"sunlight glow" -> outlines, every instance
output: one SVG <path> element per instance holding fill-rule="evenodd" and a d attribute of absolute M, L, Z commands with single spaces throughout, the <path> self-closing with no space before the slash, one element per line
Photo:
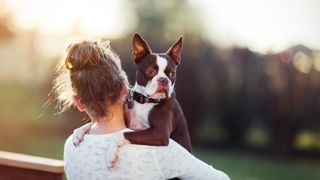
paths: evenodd
<path fill-rule="evenodd" d="M 313 52 L 313 55 L 312 55 L 314 63 L 314 68 L 318 71 L 320 71 L 320 52 Z"/>
<path fill-rule="evenodd" d="M 311 70 L 312 66 L 312 62 L 311 57 L 310 57 L 306 54 L 300 51 L 296 53 L 293 59 L 293 64 L 295 67 L 299 72 L 307 74 Z"/>
<path fill-rule="evenodd" d="M 56 0 L 30 0 L 26 1 L 22 0 L 7 0 L 6 3 L 13 11 L 16 24 L 19 28 L 28 29 L 35 29 L 41 32 L 61 34 L 89 34 L 97 36 L 100 35 L 107 35 L 112 37 L 116 37 L 120 36 L 134 25 L 135 21 L 135 17 L 131 14 L 130 15 L 129 5 L 125 2 L 121 0 Z M 126 21 L 127 17 L 130 17 L 131 21 Z"/>
<path fill-rule="evenodd" d="M 320 38 L 319 34 L 320 30 L 320 13 L 319 9 L 320 5 L 320 1 L 316 0 L 230 0 L 190 0 L 193 6 L 197 6 L 204 25 L 208 28 L 207 34 L 210 39 L 223 46 L 230 46 L 234 45 L 248 47 L 253 50 L 261 52 L 276 51 L 281 51 L 293 45 L 299 44 L 303 44 L 313 48 L 320 49 Z"/>

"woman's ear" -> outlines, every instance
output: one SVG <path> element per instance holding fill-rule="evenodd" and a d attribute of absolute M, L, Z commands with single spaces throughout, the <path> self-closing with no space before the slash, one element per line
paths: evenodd
<path fill-rule="evenodd" d="M 120 94 L 120 98 L 118 99 L 120 99 L 122 103 L 126 101 L 126 97 L 128 96 L 129 90 L 128 92 L 128 87 L 124 84 L 122 84 L 122 88 Z"/>
<path fill-rule="evenodd" d="M 122 85 L 121 96 L 127 96 L 129 92 L 127 86 L 124 84 Z"/>
<path fill-rule="evenodd" d="M 86 107 L 82 102 L 81 104 L 79 97 L 75 96 L 72 97 L 74 103 L 78 109 L 78 110 L 82 112 L 83 111 L 85 111 Z"/>

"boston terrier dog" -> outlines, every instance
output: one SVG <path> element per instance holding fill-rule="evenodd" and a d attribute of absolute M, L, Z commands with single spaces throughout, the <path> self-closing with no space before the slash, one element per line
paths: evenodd
<path fill-rule="evenodd" d="M 183 112 L 176 98 L 174 87 L 176 79 L 176 73 L 177 67 L 180 63 L 181 59 L 182 37 L 171 46 L 166 53 L 153 53 L 145 40 L 137 33 L 133 37 L 132 45 L 133 49 L 132 58 L 137 66 L 136 77 L 136 81 L 131 93 L 133 101 L 132 103 L 133 107 L 131 122 L 129 122 L 129 127 L 137 131 L 123 133 L 124 137 L 132 143 L 135 144 L 166 146 L 169 142 L 170 137 L 190 152 L 192 152 L 191 143 L 186 120 Z"/>

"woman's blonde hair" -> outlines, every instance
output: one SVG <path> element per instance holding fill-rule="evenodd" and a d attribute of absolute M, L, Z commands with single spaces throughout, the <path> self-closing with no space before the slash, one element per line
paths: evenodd
<path fill-rule="evenodd" d="M 65 56 L 61 61 L 57 68 L 59 75 L 54 81 L 54 85 L 53 89 L 57 99 L 60 112 L 64 111 L 73 105 L 73 97 L 78 98 L 81 103 L 85 104 L 91 115 L 98 116 L 105 116 L 107 107 L 119 99 L 122 90 L 125 85 L 128 89 L 128 82 L 126 74 L 122 69 L 119 57 L 112 51 L 108 41 L 92 41 L 84 40 L 75 43 L 71 43 L 66 50 Z"/>

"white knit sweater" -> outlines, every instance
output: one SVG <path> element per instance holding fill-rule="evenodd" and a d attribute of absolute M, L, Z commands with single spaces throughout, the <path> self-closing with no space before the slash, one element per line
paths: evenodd
<path fill-rule="evenodd" d="M 116 147 L 119 139 L 123 137 L 123 132 L 130 131 L 129 129 L 123 129 L 123 130 L 110 134 L 96 135 L 88 134 L 84 136 L 84 141 L 77 147 L 74 146 L 72 142 L 72 134 L 65 143 L 64 156 L 66 177 L 70 180 L 126 180 L 152 180 L 169 179 L 175 177 L 191 180 L 195 179 L 204 180 L 228 180 L 229 178 L 226 174 L 221 171 L 215 169 L 195 157 L 174 141 L 170 139 L 168 146 L 150 146 L 129 144 L 120 148 L 119 155 L 119 160 L 114 168 L 110 168 L 110 163 L 114 156 Z"/>

